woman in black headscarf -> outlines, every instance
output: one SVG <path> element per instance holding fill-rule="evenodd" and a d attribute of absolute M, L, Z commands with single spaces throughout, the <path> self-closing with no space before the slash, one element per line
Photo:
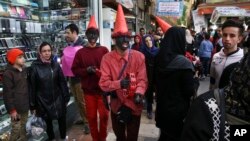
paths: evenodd
<path fill-rule="evenodd" d="M 148 81 L 148 86 L 147 90 L 145 94 L 146 98 L 147 110 L 147 117 L 148 119 L 152 119 L 153 117 L 152 110 L 153 98 L 153 94 L 155 90 L 154 84 L 155 84 L 154 80 L 155 80 L 154 76 L 155 62 L 155 57 L 157 54 L 159 50 L 160 49 L 156 47 L 154 43 L 154 40 L 152 36 L 148 34 L 145 34 L 142 41 L 142 46 L 140 50 L 145 56 L 145 61 L 147 73 Z"/>
<path fill-rule="evenodd" d="M 183 121 L 188 111 L 190 104 L 190 97 L 194 95 L 195 91 L 194 82 L 194 69 L 192 64 L 185 56 L 185 30 L 181 28 L 177 27 L 171 27 L 165 34 L 164 38 L 161 43 L 161 47 L 157 56 L 156 57 L 156 86 L 157 94 L 156 103 L 157 101 L 156 110 L 156 125 L 161 131 L 159 141 L 179 141 L 183 126 Z"/>

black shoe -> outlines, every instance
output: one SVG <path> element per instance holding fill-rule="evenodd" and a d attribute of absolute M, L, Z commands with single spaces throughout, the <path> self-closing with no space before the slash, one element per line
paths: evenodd
<path fill-rule="evenodd" d="M 84 124 L 84 132 L 85 134 L 89 134 L 90 132 L 89 125 L 88 124 Z"/>
<path fill-rule="evenodd" d="M 153 117 L 153 116 L 152 112 L 148 113 L 147 112 L 147 117 L 148 119 L 152 119 Z"/>

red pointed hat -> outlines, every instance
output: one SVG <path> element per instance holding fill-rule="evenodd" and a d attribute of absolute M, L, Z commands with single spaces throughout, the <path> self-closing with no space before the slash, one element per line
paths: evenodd
<path fill-rule="evenodd" d="M 162 30 L 164 33 L 171 27 L 173 27 L 171 25 L 166 22 L 162 19 L 156 16 L 155 17 L 155 18 L 158 24 L 162 29 Z"/>
<path fill-rule="evenodd" d="M 90 18 L 90 19 L 87 29 L 91 28 L 98 29 L 95 19 L 94 15 L 93 14 Z"/>
<path fill-rule="evenodd" d="M 122 9 L 122 7 L 119 3 L 117 10 L 116 19 L 114 29 L 112 36 L 114 39 L 114 37 L 123 36 L 131 36 L 130 32 L 128 31 L 127 24 L 125 18 L 124 13 Z"/>

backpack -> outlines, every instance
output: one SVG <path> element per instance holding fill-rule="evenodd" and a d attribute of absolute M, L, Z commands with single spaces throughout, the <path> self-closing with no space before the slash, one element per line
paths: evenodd
<path fill-rule="evenodd" d="M 213 91 L 213 95 L 216 100 L 216 102 L 220 110 L 221 117 L 220 115 L 219 120 L 220 118 L 219 127 L 219 133 L 218 131 L 219 137 L 219 141 L 229 140 L 228 139 L 228 134 L 230 134 L 230 128 L 227 127 L 230 125 L 248 125 L 250 124 L 249 121 L 246 121 L 239 118 L 235 116 L 231 115 L 227 113 L 225 107 L 226 107 L 225 100 L 225 91 L 222 89 L 214 89 Z"/>
<path fill-rule="evenodd" d="M 237 117 L 247 121 L 249 122 L 250 120 L 250 53 L 246 53 L 240 62 L 234 69 L 235 70 L 231 73 L 230 80 L 230 84 L 225 89 L 226 95 L 227 93 L 226 105 L 226 109 L 227 113 L 231 114 Z"/>

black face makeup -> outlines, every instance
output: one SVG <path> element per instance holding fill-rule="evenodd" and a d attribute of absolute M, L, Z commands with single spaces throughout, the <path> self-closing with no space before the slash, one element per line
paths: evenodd
<path fill-rule="evenodd" d="M 117 47 L 122 50 L 125 50 L 129 48 L 130 47 L 129 40 L 130 42 L 130 38 L 126 36 L 119 36 L 121 37 L 117 37 L 115 38 Z"/>
<path fill-rule="evenodd" d="M 89 43 L 96 43 L 97 40 L 99 36 L 99 34 L 98 30 L 94 29 L 91 29 L 86 32 L 86 36 L 88 40 Z"/>

